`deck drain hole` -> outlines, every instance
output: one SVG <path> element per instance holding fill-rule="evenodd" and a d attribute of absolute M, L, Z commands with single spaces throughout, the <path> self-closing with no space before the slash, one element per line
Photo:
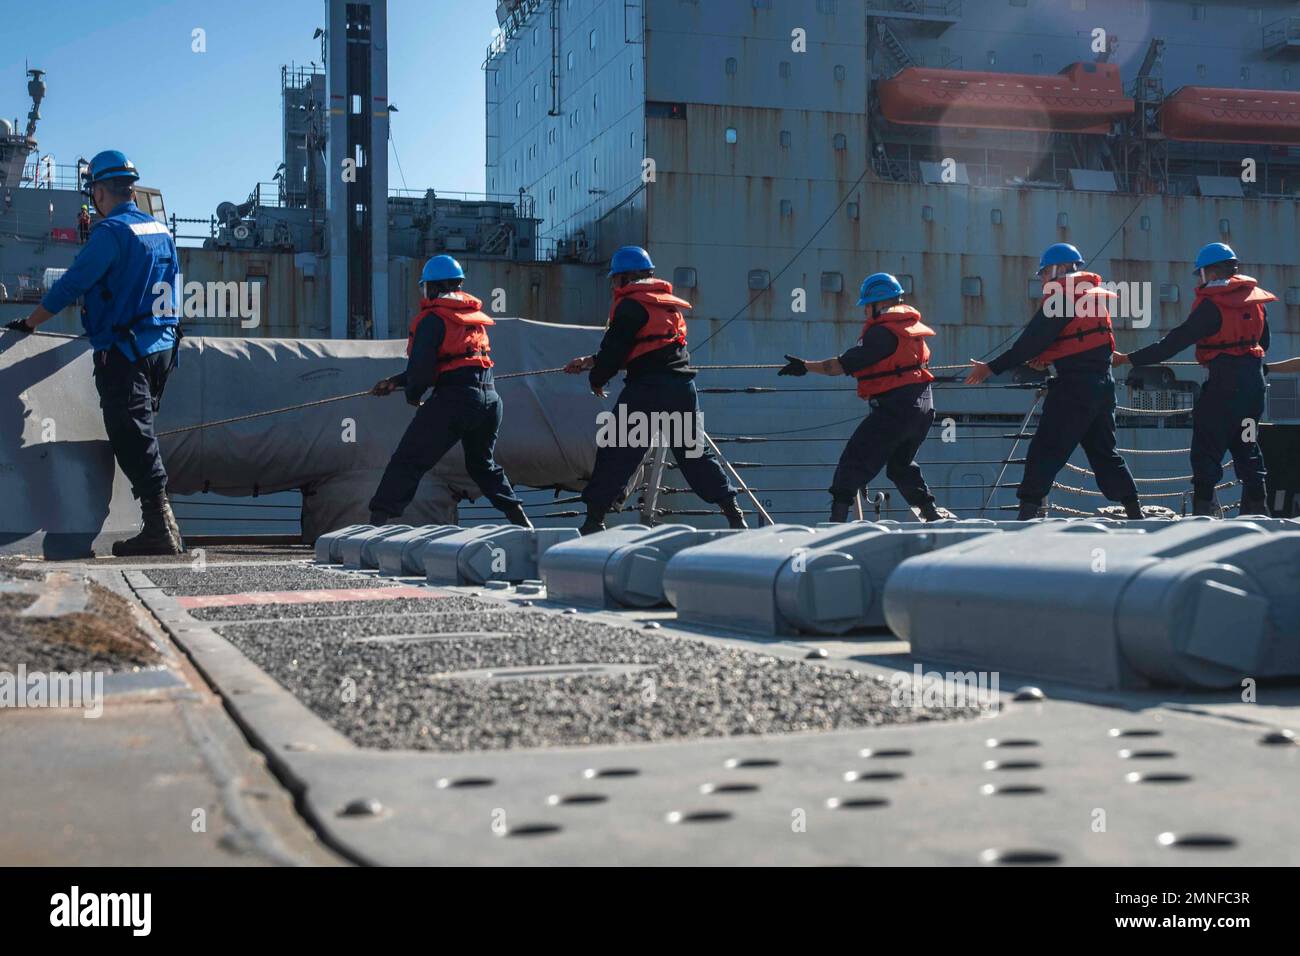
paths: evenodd
<path fill-rule="evenodd" d="M 756 792 L 760 789 L 757 784 L 739 782 L 737 783 L 706 783 L 700 786 L 701 793 L 708 794 L 725 794 L 748 793 Z"/>
<path fill-rule="evenodd" d="M 1148 773 L 1132 772 L 1125 775 L 1126 781 L 1132 783 L 1148 783 L 1163 784 L 1188 782 L 1193 778 L 1188 774 L 1172 772 L 1158 773 Z"/>
<path fill-rule="evenodd" d="M 603 803 L 607 801 L 608 797 L 602 794 L 588 793 L 562 795 L 554 794 L 549 797 L 547 801 L 550 806 L 571 805 L 587 805 Z"/>
<path fill-rule="evenodd" d="M 779 766 L 780 762 L 779 760 L 767 758 L 730 758 L 725 762 L 725 766 L 729 769 L 748 769 L 769 768 Z"/>
<path fill-rule="evenodd" d="M 891 758 L 901 758 L 913 756 L 913 750 L 900 748 L 894 749 L 881 749 L 865 748 L 860 751 L 860 756 L 864 758 L 886 759 Z"/>
<path fill-rule="evenodd" d="M 1154 729 L 1138 728 L 1127 729 L 1119 728 L 1113 728 L 1109 731 L 1109 735 L 1113 737 L 1154 737 L 1161 736 L 1162 732 Z"/>
<path fill-rule="evenodd" d="M 1025 738 L 990 738 L 985 741 L 987 747 L 992 748 L 1029 748 L 1039 746 L 1039 741 Z"/>
<path fill-rule="evenodd" d="M 997 795 L 1028 795 L 1041 794 L 1045 792 L 1045 788 L 1037 785 L 1018 784 L 1012 785 L 1000 785 L 986 784 L 981 787 L 981 793 L 986 796 Z"/>
<path fill-rule="evenodd" d="M 1223 835 L 1206 833 L 1197 833 L 1179 834 L 1171 832 L 1166 832 L 1159 835 L 1158 842 L 1163 846 L 1168 846 L 1197 849 L 1224 849 L 1236 846 L 1237 841 L 1231 837 Z"/>
<path fill-rule="evenodd" d="M 640 774 L 639 769 L 628 767 L 611 767 L 609 768 L 589 768 L 583 772 L 583 776 L 588 779 L 607 778 L 615 778 L 634 777 Z"/>
<path fill-rule="evenodd" d="M 684 813 L 679 811 L 673 811 L 667 815 L 667 821 L 674 824 L 681 823 L 708 823 L 723 822 L 732 818 L 733 814 L 729 811 L 717 810 L 707 810 L 705 811 L 696 811 Z"/>
<path fill-rule="evenodd" d="M 1007 850 L 987 849 L 981 855 L 981 861 L 987 864 L 1008 865 L 1040 865 L 1057 863 L 1061 861 L 1061 855 L 1055 851 L 1035 849 L 1011 849 Z"/>
<path fill-rule="evenodd" d="M 902 779 L 903 773 L 896 771 L 848 771 L 843 774 L 844 782 L 857 782 L 884 781 Z"/>
<path fill-rule="evenodd" d="M 561 832 L 562 828 L 556 824 L 532 823 L 509 828 L 504 834 L 509 837 L 530 837 L 543 836 Z"/>
<path fill-rule="evenodd" d="M 1141 750 L 1123 749 L 1118 752 L 1119 757 L 1123 759 L 1168 759 L 1177 756 L 1173 751 L 1165 750 Z"/>
<path fill-rule="evenodd" d="M 865 809 L 885 807 L 889 805 L 889 800 L 882 797 L 854 797 L 850 798 L 831 798 L 826 801 L 826 806 L 830 809 Z"/>
<path fill-rule="evenodd" d="M 983 763 L 983 769 L 987 771 L 1028 770 L 1041 769 L 1042 765 L 1040 762 L 1031 760 L 1008 760 L 1004 761 L 992 760 L 988 760 Z"/>
<path fill-rule="evenodd" d="M 474 777 L 451 778 L 441 778 L 436 785 L 440 788 L 470 788 L 487 787 L 492 785 L 496 782 L 493 778 L 485 777 Z"/>
<path fill-rule="evenodd" d="M 1259 740 L 1260 744 L 1273 746 L 1282 745 L 1295 745 L 1299 742 L 1295 733 L 1289 730 L 1283 730 L 1271 732 L 1266 734 Z"/>

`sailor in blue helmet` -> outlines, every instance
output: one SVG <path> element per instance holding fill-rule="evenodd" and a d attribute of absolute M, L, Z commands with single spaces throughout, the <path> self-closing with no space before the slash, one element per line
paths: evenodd
<path fill-rule="evenodd" d="M 1223 476 L 1224 453 L 1231 454 L 1241 488 L 1240 515 L 1268 515 L 1265 462 L 1256 436 L 1266 406 L 1263 360 L 1270 341 L 1266 305 L 1277 297 L 1259 287 L 1255 278 L 1240 274 L 1237 256 L 1230 246 L 1216 241 L 1201 248 L 1194 263 L 1200 281 L 1189 317 L 1158 342 L 1128 354 L 1115 353 L 1114 364 L 1141 366 L 1162 363 L 1189 346 L 1195 345 L 1195 359 L 1207 369 L 1208 377 L 1195 402 L 1190 456 L 1193 488 L 1193 515 L 1219 516 L 1215 487 Z"/>
<path fill-rule="evenodd" d="M 597 354 L 572 359 L 564 369 L 569 374 L 588 372 L 591 391 L 603 399 L 605 386 L 621 369 L 626 371 L 625 385 L 618 399 L 616 421 L 629 423 L 627 428 L 601 428 L 594 471 L 582 494 L 588 512 L 580 530 L 584 535 L 603 530 L 605 516 L 624 492 L 626 486 L 648 451 L 651 428 L 635 426 L 637 422 L 668 423 L 670 447 L 683 477 L 703 502 L 719 505 L 731 528 L 747 527 L 736 501 L 736 491 L 704 441 L 693 372 L 689 367 L 684 311 L 692 305 L 674 295 L 671 284 L 654 276 L 654 265 L 645 249 L 626 245 L 613 254 L 609 274 L 613 296 L 605 333 Z"/>
<path fill-rule="evenodd" d="M 872 411 L 854 431 L 843 451 L 829 489 L 832 497 L 831 522 L 845 522 L 856 495 L 883 469 L 907 502 L 927 522 L 946 517 L 938 508 L 915 457 L 931 428 L 935 414 L 931 386 L 934 376 L 929 370 L 930 350 L 926 341 L 936 333 L 922 322 L 920 312 L 903 302 L 904 288 L 892 274 L 878 273 L 868 276 L 861 285 L 858 306 L 865 306 L 866 320 L 856 344 L 840 356 L 818 361 L 806 361 L 786 354 L 787 364 L 777 375 L 803 376 L 809 372 L 830 376 L 849 375 L 857 380 L 857 396 L 870 403 Z"/>
<path fill-rule="evenodd" d="M 139 177 L 135 165 L 119 150 L 106 150 L 93 157 L 85 173 L 83 187 L 100 218 L 74 262 L 26 319 L 9 323 L 8 329 L 29 333 L 80 298 L 82 322 L 93 349 L 93 366 L 106 432 L 117 461 L 142 505 L 143 529 L 136 537 L 113 544 L 114 556 L 177 554 L 184 551 L 184 543 L 166 495 L 167 475 L 154 431 L 154 421 L 168 377 L 175 368 L 180 337 L 177 250 L 167 226 L 139 209 L 133 201 L 133 185 Z"/>
<path fill-rule="evenodd" d="M 1075 246 L 1062 242 L 1049 246 L 1040 258 L 1038 274 L 1043 283 L 1043 302 L 1012 347 L 989 363 L 974 360 L 966 382 L 973 385 L 1025 363 L 1040 368 L 1053 365 L 1057 374 L 1050 380 L 1042 414 L 1028 449 L 1022 479 L 1017 491 L 1020 521 L 1037 517 L 1059 471 L 1067 464 L 1076 447 L 1082 446 L 1101 493 L 1108 499 L 1122 503 L 1127 518 L 1143 518 L 1135 481 L 1116 447 L 1115 396 L 1111 365 L 1114 342 L 1111 316 L 1106 302 L 1116 294 L 1104 288 L 1101 276 L 1083 270 L 1083 257 Z"/>
<path fill-rule="evenodd" d="M 371 524 L 379 526 L 401 515 L 414 497 L 420 481 L 455 444 L 461 443 L 467 472 L 487 498 L 514 525 L 532 527 L 503 469 L 494 460 L 495 445 L 503 414 L 503 404 L 494 387 L 488 330 L 495 322 L 483 312 L 481 300 L 461 290 L 465 274 L 457 260 L 445 254 L 429 259 L 421 273 L 422 300 L 419 311 L 409 324 L 406 371 L 376 383 L 371 393 L 384 396 L 400 388 L 417 411 L 402 437 L 369 504 Z M 421 401 L 430 387 L 434 390 L 428 401 Z"/>

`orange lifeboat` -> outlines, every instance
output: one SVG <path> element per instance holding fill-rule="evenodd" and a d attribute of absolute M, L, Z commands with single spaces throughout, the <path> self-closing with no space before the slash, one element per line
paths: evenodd
<path fill-rule="evenodd" d="M 1188 141 L 1300 146 L 1300 94 L 1294 92 L 1185 86 L 1169 96 L 1160 107 L 1160 130 L 1171 139 Z"/>
<path fill-rule="evenodd" d="M 1135 101 L 1125 96 L 1117 64 L 1078 62 L 1052 76 L 1012 73 L 998 73 L 911 67 L 877 84 L 881 115 L 893 124 L 946 126 L 1100 134 L 1110 133 L 1112 123 L 1132 115 Z"/>

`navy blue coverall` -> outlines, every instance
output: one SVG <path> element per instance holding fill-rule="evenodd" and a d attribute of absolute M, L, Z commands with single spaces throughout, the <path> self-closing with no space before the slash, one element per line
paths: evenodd
<path fill-rule="evenodd" d="M 445 322 L 435 314 L 428 314 L 419 322 L 406 370 L 392 380 L 404 389 L 408 402 L 417 404 L 431 386 L 434 390 L 429 399 L 420 405 L 393 454 L 369 506 L 372 514 L 392 518 L 400 515 L 414 498 L 420 481 L 458 441 L 462 446 L 467 473 L 495 508 L 501 510 L 521 504 L 503 470 L 494 460 L 495 445 L 503 414 L 503 404 L 494 387 L 491 369 L 465 366 L 440 375 L 436 369 L 437 355 L 445 336 Z"/>
<path fill-rule="evenodd" d="M 935 416 L 932 390 L 928 382 L 905 385 L 874 396 L 870 401 L 872 411 L 857 427 L 843 450 L 829 489 L 834 501 L 841 503 L 853 502 L 857 492 L 869 484 L 882 469 L 910 506 L 922 508 L 934 507 L 935 501 L 914 458 L 929 433 Z M 897 347 L 897 336 L 883 325 L 874 325 L 867 329 L 860 343 L 846 350 L 838 359 L 845 372 L 850 375 L 893 355 Z"/>
<path fill-rule="evenodd" d="M 153 426 L 167 379 L 176 366 L 180 292 L 176 287 L 179 268 L 176 249 L 169 228 L 128 201 L 117 205 L 93 230 L 71 267 L 58 279 L 42 299 L 41 306 L 55 315 L 79 298 L 83 300 L 82 321 L 93 349 L 93 370 L 106 432 L 115 457 L 137 498 L 153 497 L 165 491 L 167 476 Z"/>
<path fill-rule="evenodd" d="M 1265 385 L 1262 358 L 1221 354 L 1207 363 L 1208 378 L 1195 402 L 1190 457 L 1195 498 L 1211 502 L 1215 496 L 1214 489 L 1224 475 L 1222 464 L 1225 452 L 1231 452 L 1237 477 L 1242 482 L 1243 499 L 1260 500 L 1265 498 L 1266 467 L 1258 442 L 1243 441 L 1244 419 L 1260 422 L 1265 411 Z M 1159 364 L 1199 341 L 1217 335 L 1223 321 L 1218 305 L 1212 299 L 1204 299 L 1181 325 L 1172 330 L 1158 342 L 1129 354 L 1133 366 Z M 1268 324 L 1266 318 L 1259 344 L 1266 352 L 1270 341 Z"/>
<path fill-rule="evenodd" d="M 661 411 L 696 416 L 695 422 L 700 423 L 697 392 L 686 346 L 673 344 L 647 353 L 627 363 L 625 383 L 616 403 L 625 406 L 629 416 L 638 412 L 648 416 Z M 589 374 L 591 388 L 602 388 L 619 372 L 632 349 L 638 332 L 650 318 L 644 306 L 632 299 L 623 299 L 616 307 Z M 622 495 L 626 485 L 648 451 L 644 447 L 609 445 L 598 448 L 593 474 L 581 494 L 590 512 L 608 510 Z M 735 496 L 736 491 L 709 448 L 691 450 L 692 458 L 685 448 L 674 446 L 671 451 L 681 473 L 698 498 L 713 505 Z"/>
<path fill-rule="evenodd" d="M 1040 502 L 1048 496 L 1058 472 L 1066 465 L 1075 448 L 1082 446 L 1101 493 L 1109 500 L 1122 502 L 1138 498 L 1135 482 L 1123 458 L 1117 451 L 1114 381 L 1111 371 L 1113 348 L 1108 344 L 1053 361 L 1057 376 L 1050 381 L 1039 422 L 1028 449 L 1017 497 L 1023 502 Z M 1040 307 L 1012 347 L 988 364 L 996 375 L 1035 359 L 1054 342 L 1073 316 L 1048 317 Z"/>

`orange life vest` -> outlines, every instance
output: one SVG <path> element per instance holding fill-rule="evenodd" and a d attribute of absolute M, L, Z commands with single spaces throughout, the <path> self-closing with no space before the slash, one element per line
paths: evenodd
<path fill-rule="evenodd" d="M 860 345 L 870 328 L 876 325 L 885 325 L 896 337 L 896 349 L 890 356 L 853 373 L 857 381 L 857 395 L 864 400 L 905 385 L 934 381 L 935 377 L 927 368 L 931 353 L 925 339 L 935 335 L 934 330 L 922 323 L 919 311 L 908 305 L 897 305 L 865 321 L 859 340 Z"/>
<path fill-rule="evenodd" d="M 1195 353 L 1196 362 L 1207 364 L 1213 359 L 1223 354 L 1263 358 L 1265 354 L 1260 342 L 1265 323 L 1265 304 L 1276 300 L 1276 296 L 1257 287 L 1257 279 L 1237 274 L 1221 284 L 1207 284 L 1198 288 L 1192 311 L 1204 300 L 1211 300 L 1219 309 L 1222 319 L 1218 333 L 1197 342 Z"/>
<path fill-rule="evenodd" d="M 615 290 L 608 318 L 611 323 L 618 304 L 624 299 L 630 298 L 639 303 L 645 308 L 649 316 L 648 320 L 638 332 L 633 346 L 621 366 L 625 369 L 629 363 L 645 354 L 672 345 L 686 346 L 686 323 L 681 310 L 693 308 L 690 303 L 674 295 L 670 283 L 661 279 L 642 279 L 627 284 Z"/>
<path fill-rule="evenodd" d="M 1049 297 L 1072 297 L 1072 317 L 1051 345 L 1036 357 L 1036 361 L 1045 363 L 1107 345 L 1113 350 L 1115 346 L 1111 317 L 1104 301 L 1108 298 L 1116 298 L 1116 294 L 1100 287 L 1103 280 L 1098 274 L 1087 272 L 1075 272 L 1063 278 L 1049 281 L 1043 286 L 1045 307 Z"/>
<path fill-rule="evenodd" d="M 481 300 L 467 293 L 458 291 L 432 299 L 423 299 L 420 304 L 421 310 L 409 325 L 406 355 L 411 355 L 417 330 L 422 320 L 431 313 L 444 321 L 445 335 L 437 354 L 435 374 L 440 374 L 464 367 L 492 368 L 487 327 L 495 324 L 493 319 L 481 311 Z"/>

